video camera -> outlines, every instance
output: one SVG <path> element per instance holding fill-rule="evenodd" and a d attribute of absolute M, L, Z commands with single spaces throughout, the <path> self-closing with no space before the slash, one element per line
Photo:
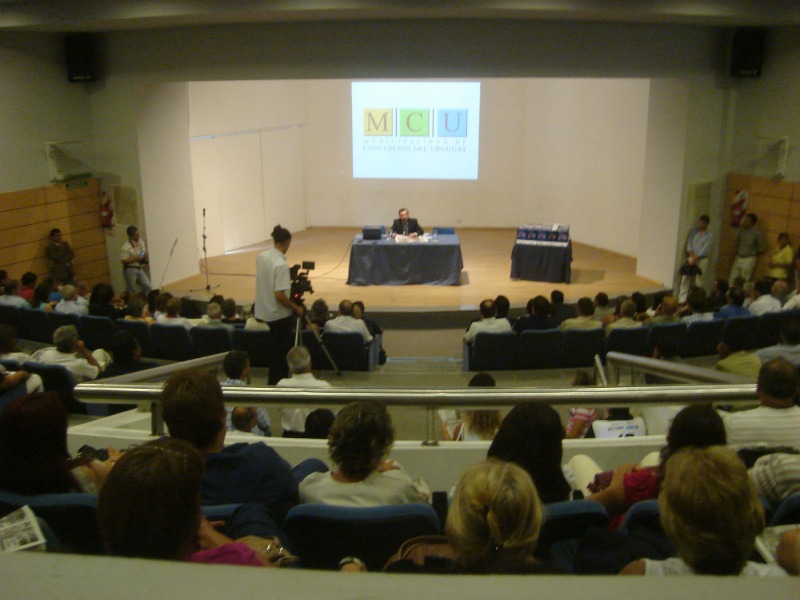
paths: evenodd
<path fill-rule="evenodd" d="M 314 293 L 312 285 L 309 279 L 309 271 L 315 269 L 315 262 L 311 261 L 303 261 L 302 266 L 298 264 L 293 265 L 290 269 L 291 284 L 290 293 L 290 297 L 293 302 L 302 303 L 302 299 L 305 292 Z"/>

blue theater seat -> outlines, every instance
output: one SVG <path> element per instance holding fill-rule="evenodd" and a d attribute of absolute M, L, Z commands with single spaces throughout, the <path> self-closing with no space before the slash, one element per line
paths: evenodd
<path fill-rule="evenodd" d="M 563 335 L 557 328 L 547 330 L 525 330 L 519 334 L 517 349 L 514 360 L 514 369 L 549 369 L 557 367 L 560 359 L 563 342 Z"/>
<path fill-rule="evenodd" d="M 477 371 L 509 370 L 514 368 L 514 360 L 517 348 L 518 336 L 516 332 L 510 331 L 501 333 L 478 333 L 473 340 L 471 352 L 469 354 L 469 371 Z"/>

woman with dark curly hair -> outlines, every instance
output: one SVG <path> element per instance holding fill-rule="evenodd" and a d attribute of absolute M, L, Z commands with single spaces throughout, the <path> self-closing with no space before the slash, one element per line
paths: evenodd
<path fill-rule="evenodd" d="M 337 468 L 333 472 L 311 474 L 302 481 L 299 487 L 300 501 L 306 503 L 319 503 L 346 506 L 373 506 L 421 502 L 425 500 L 409 476 L 394 461 L 385 460 L 394 441 L 394 431 L 390 417 L 384 405 L 374 402 L 360 402 L 345 406 L 338 414 L 331 428 L 328 442 L 330 455 Z"/>

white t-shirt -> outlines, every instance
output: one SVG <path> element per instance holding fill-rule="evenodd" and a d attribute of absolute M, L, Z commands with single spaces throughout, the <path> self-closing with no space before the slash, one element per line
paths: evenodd
<path fill-rule="evenodd" d="M 404 504 L 424 501 L 408 475 L 399 468 L 383 472 L 373 472 L 363 481 L 351 483 L 342 483 L 333 478 L 332 472 L 310 474 L 299 484 L 299 494 L 301 503 L 318 503 L 342 506 L 375 506 Z"/>
<path fill-rule="evenodd" d="M 78 383 L 85 381 L 96 379 L 99 373 L 98 367 L 92 365 L 85 359 L 77 356 L 73 353 L 63 353 L 54 348 L 49 348 L 37 355 L 37 361 L 46 364 L 58 364 L 68 369 L 75 377 Z"/>
<path fill-rule="evenodd" d="M 284 431 L 304 432 L 306 418 L 314 409 L 285 409 L 280 409 L 281 415 L 281 423 Z M 277 387 L 319 388 L 332 388 L 331 384 L 328 381 L 316 379 L 312 373 L 303 373 L 299 374 L 295 374 L 291 377 L 282 379 L 277 383 Z"/>
<path fill-rule="evenodd" d="M 504 333 L 512 330 L 510 322 L 506 318 L 497 319 L 494 317 L 490 317 L 471 323 L 469 328 L 464 337 L 465 342 L 472 342 L 478 333 Z"/>
<path fill-rule="evenodd" d="M 754 409 L 736 412 L 724 416 L 723 420 L 726 428 L 729 445 L 741 447 L 750 445 L 791 446 L 800 450 L 800 407 L 794 406 L 787 408 L 772 408 L 764 406 L 760 406 Z"/>
<path fill-rule="evenodd" d="M 695 575 L 691 568 L 681 559 L 677 557 L 673 557 L 662 561 L 647 559 L 643 559 L 645 563 L 645 574 L 652 576 L 687 575 Z M 774 564 L 762 564 L 748 561 L 743 569 L 738 576 L 745 577 L 787 576 L 786 572 L 778 566 Z"/>
<path fill-rule="evenodd" d="M 284 291 L 288 297 L 291 286 L 290 270 L 284 254 L 275 247 L 260 254 L 257 259 L 256 284 L 256 298 L 254 306 L 254 316 L 262 321 L 269 322 L 276 321 L 291 315 L 293 311 L 276 300 L 274 295 L 276 291 Z"/>
<path fill-rule="evenodd" d="M 340 315 L 326 322 L 324 328 L 325 332 L 361 333 L 365 343 L 372 342 L 372 336 L 364 321 L 350 316 Z"/>

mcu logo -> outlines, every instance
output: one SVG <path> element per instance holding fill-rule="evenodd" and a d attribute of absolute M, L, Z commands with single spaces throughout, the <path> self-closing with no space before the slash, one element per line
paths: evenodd
<path fill-rule="evenodd" d="M 363 131 L 365 136 L 380 136 L 391 137 L 396 135 L 400 137 L 467 137 L 467 109 L 453 109 L 377 108 L 363 110 Z"/>

